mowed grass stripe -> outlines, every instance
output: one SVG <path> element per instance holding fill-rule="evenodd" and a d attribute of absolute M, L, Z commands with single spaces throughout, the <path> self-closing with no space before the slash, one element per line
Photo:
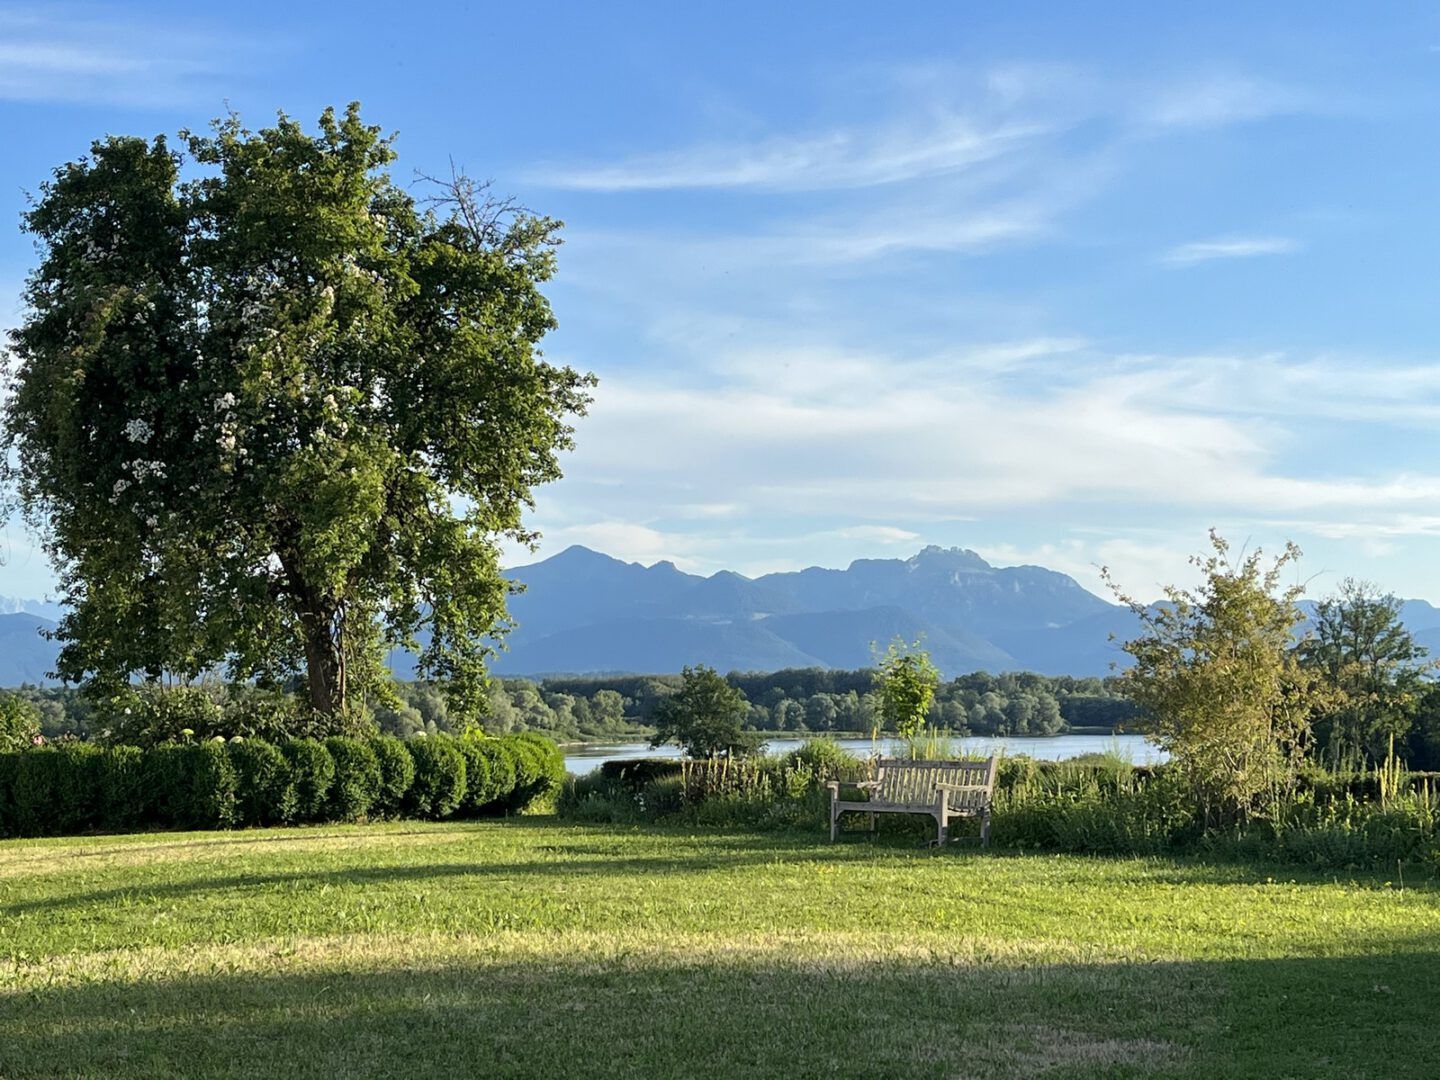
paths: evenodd
<path fill-rule="evenodd" d="M 570 826 L 535 818 L 468 825 L 392 825 L 230 834 L 161 835 L 0 843 L 0 1075 L 412 1075 L 462 1071 L 492 1075 L 1075 1075 L 1405 1075 L 1440 1050 L 1427 1018 L 1439 1000 L 1440 896 L 1430 887 L 1191 863 L 930 852 L 862 841 L 831 847 L 810 836 L 746 836 Z"/>

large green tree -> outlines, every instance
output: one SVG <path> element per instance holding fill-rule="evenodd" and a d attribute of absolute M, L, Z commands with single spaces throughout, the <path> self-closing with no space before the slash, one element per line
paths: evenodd
<path fill-rule="evenodd" d="M 750 712 L 745 694 L 712 668 L 704 665 L 683 668 L 681 688 L 657 707 L 654 718 L 656 730 L 651 746 L 658 747 L 670 741 L 679 745 L 693 758 L 714 759 L 723 756 L 738 757 L 753 753 L 760 745 L 760 734 L 743 728 Z"/>
<path fill-rule="evenodd" d="M 1307 637 L 1298 646 L 1303 663 L 1322 674 L 1338 692 L 1331 706 L 1316 717 L 1314 728 L 1321 753 L 1332 767 L 1386 758 L 1394 741 L 1404 743 L 1435 666 L 1426 661 L 1427 650 L 1416 642 L 1401 620 L 1401 602 L 1369 583 L 1346 578 L 1337 593 L 1318 602 Z"/>
<path fill-rule="evenodd" d="M 1142 708 L 1142 724 L 1188 782 L 1207 826 L 1227 826 L 1274 807 L 1291 789 L 1304 752 L 1311 715 L 1323 706 L 1326 695 L 1300 663 L 1294 647 L 1295 628 L 1303 617 L 1296 603 L 1303 587 L 1283 581 L 1286 569 L 1300 554 L 1292 544 L 1268 565 L 1259 549 L 1232 560 L 1228 543 L 1212 531 L 1210 553 L 1191 559 L 1202 579 L 1196 588 L 1167 587 L 1163 603 L 1149 606 L 1116 592 L 1142 622 L 1139 635 L 1122 646 L 1135 660 L 1121 678 L 1121 687 Z"/>
<path fill-rule="evenodd" d="M 55 172 L 24 220 L 43 256 L 25 291 L 28 310 L 10 341 L 4 432 L 14 456 L 8 479 L 30 521 L 43 535 L 72 611 L 61 623 L 60 676 L 115 690 L 134 677 L 188 679 L 223 662 L 235 678 L 278 683 L 303 672 L 313 708 L 333 716 L 384 682 L 381 648 L 422 643 L 420 672 L 448 681 L 463 709 L 481 708 L 488 634 L 505 629 L 507 585 L 497 563 L 502 540 L 531 541 L 521 518 L 535 486 L 560 476 L 557 454 L 571 445 L 570 418 L 584 411 L 590 377 L 546 361 L 537 345 L 555 322 L 541 286 L 553 274 L 558 223 L 495 200 L 462 177 L 444 183 L 425 206 L 388 177 L 393 145 L 352 106 L 342 115 L 326 110 L 314 135 L 282 114 L 275 126 L 252 132 L 231 116 L 203 135 L 182 133 L 183 154 L 163 139 L 111 138 Z"/>

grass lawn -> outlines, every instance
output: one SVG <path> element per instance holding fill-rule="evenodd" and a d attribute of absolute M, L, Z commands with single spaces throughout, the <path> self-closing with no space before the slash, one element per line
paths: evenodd
<path fill-rule="evenodd" d="M 1433 885 L 1196 863 L 923 850 L 860 838 L 832 848 L 817 835 L 728 835 L 571 825 L 533 817 L 505 822 L 381 825 L 217 834 L 162 834 L 0 843 L 0 1076 L 820 1076 L 1434 1076 L 1440 1073 L 1440 895 Z"/>

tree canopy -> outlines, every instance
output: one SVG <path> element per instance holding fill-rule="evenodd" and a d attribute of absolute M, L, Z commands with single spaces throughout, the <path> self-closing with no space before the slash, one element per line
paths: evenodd
<path fill-rule="evenodd" d="M 46 543 L 71 611 L 60 624 L 59 676 L 116 692 L 134 677 L 188 679 L 224 663 L 233 677 L 277 685 L 303 672 L 314 709 L 336 715 L 386 684 L 381 649 L 400 644 L 420 648 L 420 674 L 444 680 L 462 711 L 483 708 L 487 635 L 505 630 L 507 583 L 498 571 L 500 541 L 533 541 L 522 520 L 534 487 L 560 476 L 558 454 L 572 445 L 571 418 L 585 411 L 591 377 L 546 361 L 537 344 L 556 323 L 540 286 L 553 275 L 559 223 L 492 198 L 461 175 L 443 184 L 425 206 L 389 178 L 393 144 L 352 105 L 342 116 L 327 109 L 314 136 L 283 114 L 274 126 L 251 132 L 233 114 L 204 135 L 181 132 L 182 154 L 164 139 L 112 137 L 95 143 L 88 157 L 58 168 L 25 218 L 43 256 L 24 293 L 28 308 L 6 359 L 12 393 L 4 415 L 10 488 Z"/>
<path fill-rule="evenodd" d="M 1303 615 L 1295 603 L 1303 587 L 1282 584 L 1282 573 L 1300 554 L 1293 544 L 1267 565 L 1258 548 L 1231 562 L 1229 543 L 1212 531 L 1210 554 L 1191 559 L 1203 578 L 1197 589 L 1166 588 L 1164 603 L 1148 607 L 1117 592 L 1142 621 L 1141 634 L 1122 646 L 1136 661 L 1121 677 L 1121 686 L 1140 707 L 1152 737 L 1170 756 L 1191 785 L 1207 825 L 1224 825 L 1242 820 L 1288 789 L 1303 755 L 1311 714 L 1323 705 L 1324 692 L 1300 665 L 1293 634 Z"/>
<path fill-rule="evenodd" d="M 938 671 L 918 642 L 908 645 L 896 640 L 879 659 L 877 677 L 884 723 L 903 738 L 912 738 L 924 725 L 934 699 L 939 680 Z"/>
<path fill-rule="evenodd" d="M 722 756 L 736 757 L 751 753 L 759 747 L 759 733 L 743 729 L 749 710 L 744 694 L 730 684 L 712 668 L 701 664 L 683 669 L 681 685 L 676 693 L 662 702 L 655 713 L 656 733 L 651 741 L 654 747 L 671 741 L 684 748 L 690 757 L 712 759 Z"/>
<path fill-rule="evenodd" d="M 1318 602 L 1308 636 L 1298 645 L 1303 663 L 1322 674 L 1338 692 L 1335 701 L 1315 719 L 1315 732 L 1321 754 L 1335 767 L 1388 757 L 1396 740 L 1407 736 L 1435 665 L 1426 661 L 1427 650 L 1416 642 L 1401 620 L 1401 602 L 1372 584 L 1347 577 L 1336 593 Z"/>

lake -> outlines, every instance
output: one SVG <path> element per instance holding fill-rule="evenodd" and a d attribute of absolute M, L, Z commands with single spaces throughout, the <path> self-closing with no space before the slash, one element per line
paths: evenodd
<path fill-rule="evenodd" d="M 964 737 L 952 740 L 963 752 L 981 755 L 996 753 L 1023 755 L 1042 760 L 1062 760 L 1088 754 L 1115 750 L 1135 764 L 1152 764 L 1165 760 L 1166 755 L 1140 735 L 1128 734 L 1109 735 L 1066 734 L 1051 736 Z M 646 741 L 629 741 L 612 744 L 565 747 L 565 763 L 568 771 L 578 775 L 594 770 L 607 761 L 653 757 L 678 758 L 682 755 L 678 747 L 668 746 L 652 749 Z M 904 744 L 891 736 L 873 740 L 863 737 L 834 740 L 859 757 L 869 756 L 877 750 L 883 755 L 894 755 Z M 767 741 L 765 748 L 768 753 L 784 753 L 799 747 L 806 739 L 795 736 L 777 736 Z"/>

